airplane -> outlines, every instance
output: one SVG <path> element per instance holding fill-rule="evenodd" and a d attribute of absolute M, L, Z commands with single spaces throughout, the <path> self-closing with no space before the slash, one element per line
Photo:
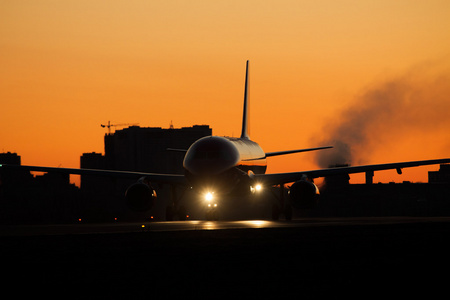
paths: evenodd
<path fill-rule="evenodd" d="M 267 164 L 267 158 L 275 156 L 311 151 L 330 149 L 332 146 L 272 152 L 266 152 L 254 141 L 250 139 L 248 129 L 248 89 L 249 61 L 247 60 L 246 67 L 241 137 L 237 138 L 233 137 L 209 136 L 198 139 L 187 149 L 167 149 L 174 151 L 180 151 L 185 153 L 183 165 L 186 174 L 165 174 L 138 172 L 91 169 L 62 168 L 33 166 L 23 166 L 0 164 L 0 169 L 18 169 L 43 172 L 57 172 L 82 175 L 96 175 L 129 178 L 134 178 L 138 181 L 132 185 L 125 191 L 125 200 L 128 206 L 132 210 L 141 212 L 151 210 L 157 198 L 157 194 L 152 185 L 160 185 L 168 184 L 173 188 L 171 203 L 166 210 L 166 220 L 172 220 L 177 214 L 180 220 L 184 220 L 186 215 L 184 206 L 179 205 L 180 198 L 176 196 L 175 190 L 178 185 L 194 191 L 202 197 L 208 206 L 206 219 L 217 219 L 217 199 L 236 196 L 257 194 L 265 187 L 279 187 L 280 191 L 277 204 L 272 207 L 272 218 L 277 220 L 280 214 L 284 214 L 287 220 L 292 219 L 292 209 L 304 209 L 313 208 L 317 203 L 320 192 L 318 188 L 314 183 L 314 178 L 343 174 L 366 173 L 366 180 L 370 181 L 375 171 L 394 169 L 400 174 L 402 168 L 449 163 L 450 158 L 368 165 L 340 167 L 284 173 L 266 174 Z M 284 186 L 292 182 L 289 191 L 289 202 L 284 201 Z"/>

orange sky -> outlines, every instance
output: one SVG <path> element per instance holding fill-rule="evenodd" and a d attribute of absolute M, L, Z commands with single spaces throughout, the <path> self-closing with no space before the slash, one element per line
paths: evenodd
<path fill-rule="evenodd" d="M 0 151 L 17 152 L 22 158 L 22 164 L 71 167 L 79 167 L 79 158 L 83 152 L 103 152 L 104 123 L 138 123 L 142 126 L 169 127 L 171 120 L 175 127 L 209 124 L 215 135 L 238 135 L 240 131 L 245 67 L 245 60 L 250 59 L 251 138 L 268 151 L 320 146 L 324 125 L 346 121 L 341 112 L 357 106 L 367 91 L 375 91 L 389 82 L 407 78 L 413 91 L 405 94 L 421 95 L 420 104 L 430 97 L 428 109 L 432 123 L 445 112 L 450 82 L 450 2 L 445 0 L 415 1 L 279 1 L 147 1 L 143 0 L 117 1 L 66 0 L 62 1 L 0 1 Z M 391 117 L 369 126 L 376 139 L 370 139 L 371 151 L 357 155 L 363 164 L 450 157 L 450 123 L 444 119 L 431 126 L 408 126 L 416 121 L 414 116 L 391 123 Z M 317 168 L 312 152 L 269 159 L 269 172 L 296 171 Z M 376 173 L 374 181 L 427 181 L 427 171 L 439 167 L 423 167 L 404 171 L 401 177 L 395 171 Z M 414 104 L 415 97 L 406 100 Z"/>

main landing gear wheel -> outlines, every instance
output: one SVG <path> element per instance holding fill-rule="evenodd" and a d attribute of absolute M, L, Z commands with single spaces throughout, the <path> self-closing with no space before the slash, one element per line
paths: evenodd
<path fill-rule="evenodd" d="M 291 203 L 290 205 L 289 201 L 285 201 L 286 191 L 286 190 L 283 183 L 279 187 L 279 194 L 277 195 L 272 191 L 275 197 L 278 201 L 275 201 L 272 206 L 272 219 L 275 220 L 279 220 L 280 216 L 280 214 L 284 214 L 286 220 L 292 220 L 292 215 L 293 215 Z"/>
<path fill-rule="evenodd" d="M 277 204 L 273 204 L 272 207 L 272 220 L 279 220 L 280 210 L 278 205 Z"/>
<path fill-rule="evenodd" d="M 292 221 L 292 209 L 291 205 L 287 204 L 282 211 L 279 205 L 275 203 L 272 206 L 272 220 L 279 220 L 281 214 L 284 214 L 286 220 L 290 221 L 291 219 Z"/>
<path fill-rule="evenodd" d="M 285 207 L 284 211 L 285 219 L 289 221 L 293 220 L 292 219 L 292 215 L 293 213 L 292 206 L 290 204 L 287 204 Z"/>
<path fill-rule="evenodd" d="M 185 221 L 187 218 L 187 211 L 185 207 L 184 206 L 180 206 L 178 210 L 178 219 L 181 221 Z"/>
<path fill-rule="evenodd" d="M 187 211 L 185 207 L 183 206 L 178 207 L 178 209 L 174 209 L 176 208 L 172 205 L 168 205 L 166 209 L 166 221 L 173 221 L 175 216 L 177 216 L 179 221 L 185 221 L 187 218 Z"/>

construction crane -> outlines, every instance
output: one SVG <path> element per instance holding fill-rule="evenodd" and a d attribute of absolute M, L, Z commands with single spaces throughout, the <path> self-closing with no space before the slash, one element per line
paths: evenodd
<path fill-rule="evenodd" d="M 111 124 L 109 120 L 107 125 L 101 124 L 101 127 L 106 128 L 108 128 L 108 135 L 112 134 L 111 133 L 111 127 L 115 127 L 132 126 L 138 126 L 139 124 L 140 123 L 130 124 Z"/>

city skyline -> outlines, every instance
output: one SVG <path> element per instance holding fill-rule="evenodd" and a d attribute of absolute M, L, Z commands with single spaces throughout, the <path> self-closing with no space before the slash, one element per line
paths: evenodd
<path fill-rule="evenodd" d="M 0 97 L 5 112 L 0 120 L 1 150 L 20 153 L 24 165 L 79 167 L 79 155 L 84 152 L 103 152 L 103 136 L 108 130 L 99 126 L 110 120 L 113 124 L 138 123 L 144 127 L 182 127 L 209 123 L 215 135 L 238 136 L 241 122 L 240 110 L 243 93 L 244 61 L 250 59 L 251 137 L 259 141 L 265 151 L 324 146 L 321 142 L 328 142 L 329 127 L 349 128 L 342 125 L 356 112 L 369 112 L 377 118 L 363 126 L 364 145 L 370 145 L 370 149 L 356 145 L 357 156 L 354 163 L 378 163 L 448 157 L 450 122 L 444 113 L 449 109 L 449 101 L 450 5 L 447 1 L 432 1 L 421 3 L 379 1 L 372 3 L 323 1 L 316 3 L 297 1 L 194 2 L 172 1 L 149 3 L 145 1 L 115 2 L 66 1 L 59 3 L 43 1 L 15 2 L 1 1 L 0 20 Z M 268 172 L 298 171 L 318 168 L 314 154 L 297 154 L 279 158 L 270 158 Z M 437 170 L 438 166 L 406 169 L 400 177 L 395 171 L 377 172 L 373 181 L 426 181 L 427 170 Z M 395 104 L 390 111 L 380 106 L 376 113 L 361 104 L 383 93 Z"/>

